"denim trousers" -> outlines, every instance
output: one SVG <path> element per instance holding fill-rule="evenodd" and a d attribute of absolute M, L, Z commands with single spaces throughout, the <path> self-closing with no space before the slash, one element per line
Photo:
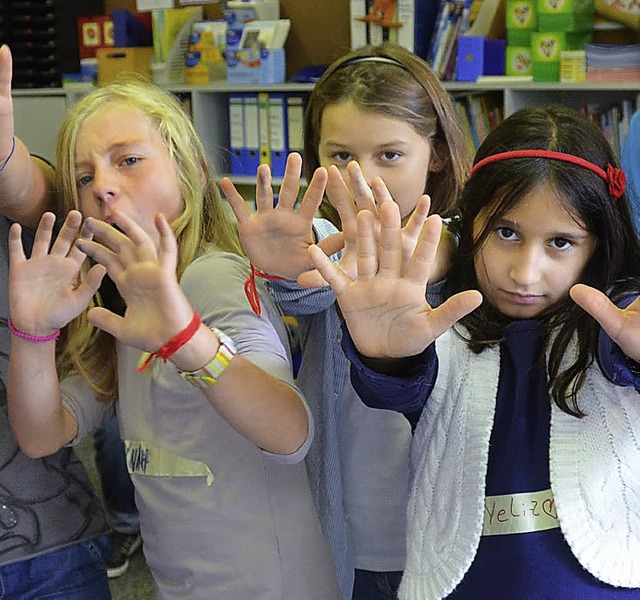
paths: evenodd
<path fill-rule="evenodd" d="M 378 572 L 355 569 L 355 575 L 354 588 L 352 596 L 352 600 L 397 600 L 397 595 L 403 571 L 382 572 Z"/>
<path fill-rule="evenodd" d="M 120 436 L 117 418 L 113 417 L 105 426 L 95 432 L 94 439 L 95 460 L 101 483 L 107 522 L 112 529 L 121 533 L 130 534 L 137 534 L 139 530 L 139 520 L 134 498 L 134 488 L 127 468 L 124 444 Z"/>
<path fill-rule="evenodd" d="M 111 600 L 105 564 L 105 559 L 108 543 L 105 535 L 100 538 L 81 542 L 34 558 L 11 564 L 0 566 L 0 600 Z"/>

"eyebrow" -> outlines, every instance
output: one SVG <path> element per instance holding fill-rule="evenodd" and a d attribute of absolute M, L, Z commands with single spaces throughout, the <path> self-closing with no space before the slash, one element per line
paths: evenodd
<path fill-rule="evenodd" d="M 400 140 L 393 140 L 388 142 L 374 146 L 378 149 L 389 148 L 393 149 L 394 148 L 410 146 L 411 145 L 409 142 Z M 330 140 L 321 143 L 322 147 L 336 148 L 340 148 L 349 147 L 350 142 L 341 142 Z"/>
<path fill-rule="evenodd" d="M 121 142 L 115 143 L 106 150 L 110 153 L 115 151 L 119 151 L 130 148 L 133 146 L 139 146 L 144 144 L 144 140 L 140 138 L 133 139 Z M 75 161 L 76 168 L 80 165 L 84 164 L 89 161 Z"/>

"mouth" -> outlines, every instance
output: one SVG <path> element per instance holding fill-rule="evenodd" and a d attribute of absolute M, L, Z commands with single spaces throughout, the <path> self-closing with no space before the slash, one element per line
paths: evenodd
<path fill-rule="evenodd" d="M 530 305 L 534 305 L 538 303 L 543 299 L 543 295 L 529 294 L 516 292 L 512 292 L 504 291 L 504 294 L 508 300 L 512 303 L 525 306 Z"/>

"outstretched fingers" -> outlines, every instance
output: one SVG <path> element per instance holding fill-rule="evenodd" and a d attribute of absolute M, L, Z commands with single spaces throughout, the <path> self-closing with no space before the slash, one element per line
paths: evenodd
<path fill-rule="evenodd" d="M 13 223 L 10 228 L 8 242 L 10 265 L 12 267 L 16 264 L 26 262 L 26 257 L 22 241 L 22 227 L 17 223 Z"/>
<path fill-rule="evenodd" d="M 164 214 L 158 214 L 155 221 L 160 237 L 159 259 L 163 268 L 170 271 L 175 272 L 177 267 L 178 251 L 177 241 L 174 233 Z"/>
<path fill-rule="evenodd" d="M 14 125 L 12 94 L 12 56 L 9 48 L 5 43 L 0 48 L 0 160 L 4 160 L 9 154 L 13 145 Z"/>
<path fill-rule="evenodd" d="M 298 197 L 300 189 L 300 181 L 302 170 L 302 159 L 300 154 L 294 152 L 288 155 L 285 167 L 285 171 L 278 195 L 278 208 L 291 211 L 294 207 Z"/>
<path fill-rule="evenodd" d="M 316 245 L 311 245 L 307 250 L 311 261 L 324 280 L 333 290 L 338 297 L 345 292 L 352 283 L 350 278 L 337 264 L 332 262 L 326 254 Z"/>
<path fill-rule="evenodd" d="M 301 202 L 298 212 L 300 216 L 310 221 L 312 221 L 320 206 L 324 197 L 325 191 L 327 186 L 328 174 L 326 168 L 319 167 L 314 173 Z M 289 208 L 289 203 L 287 205 L 282 208 Z M 277 208 L 280 209 L 280 200 Z M 282 192 L 279 198 L 282 200 Z"/>
<path fill-rule="evenodd" d="M 220 187 L 224 195 L 232 209 L 239 224 L 243 223 L 250 219 L 251 215 L 251 212 L 247 204 L 241 194 L 237 190 L 235 186 L 229 177 L 224 177 L 220 182 Z"/>
<path fill-rule="evenodd" d="M 379 213 L 381 227 L 379 243 L 380 249 L 378 259 L 379 264 L 378 269 L 379 274 L 383 277 L 392 279 L 398 277 L 401 273 L 403 249 L 400 212 L 397 205 L 392 200 L 384 203 L 380 206 Z"/>
<path fill-rule="evenodd" d="M 434 340 L 450 328 L 458 321 L 481 305 L 482 301 L 482 296 L 480 292 L 476 290 L 469 290 L 457 294 L 451 297 L 438 307 L 432 310 L 429 317 Z"/>
<path fill-rule="evenodd" d="M 379 259 L 378 254 L 378 242 L 375 230 L 375 219 L 373 214 L 367 210 L 361 210 L 356 217 L 357 227 L 356 250 L 357 272 L 357 276 L 360 281 L 369 280 L 375 277 L 378 272 Z M 390 244 L 393 241 L 388 240 Z"/>
<path fill-rule="evenodd" d="M 85 235 L 90 235 L 86 230 L 83 234 L 82 227 L 82 216 L 79 211 L 71 210 L 68 214 L 51 248 L 50 254 L 58 256 L 67 256 L 80 265 L 85 260 L 85 254 L 79 250 L 75 243 L 76 239 L 80 236 Z"/>
<path fill-rule="evenodd" d="M 417 239 L 419 236 L 423 226 L 429 214 L 431 200 L 429 196 L 425 194 L 420 198 L 403 229 L 405 236 L 408 236 L 413 239 Z"/>
<path fill-rule="evenodd" d="M 272 176 L 270 167 L 266 164 L 260 164 L 257 171 L 256 196 L 256 208 L 257 212 L 273 210 L 274 206 L 274 195 L 272 185 Z"/>
<path fill-rule="evenodd" d="M 442 221 L 438 215 L 432 215 L 426 219 L 419 237 L 418 242 L 413 253 L 410 258 L 405 269 L 405 274 L 407 278 L 416 284 L 421 285 L 427 284 L 435 262 L 439 242 L 442 229 Z"/>
<path fill-rule="evenodd" d="M 353 200 L 351 193 L 337 166 L 333 165 L 327 169 L 327 179 L 326 192 L 331 204 L 338 212 L 343 230 L 355 229 L 355 218 L 358 211 Z"/>
<path fill-rule="evenodd" d="M 364 210 L 368 210 L 377 216 L 377 202 L 371 187 L 362 172 L 360 165 L 355 161 L 351 161 L 347 166 L 347 171 L 349 178 L 349 185 L 358 211 Z M 383 195 L 386 190 L 386 185 L 383 192 L 382 188 L 378 187 L 378 192 Z"/>
<path fill-rule="evenodd" d="M 55 215 L 50 212 L 45 212 L 42 216 L 36 230 L 31 256 L 34 257 L 39 257 L 46 256 L 49 252 L 50 247 L 53 234 L 53 230 L 55 223 Z"/>
<path fill-rule="evenodd" d="M 570 295 L 573 300 L 597 321 L 609 336 L 616 342 L 625 326 L 626 320 L 623 314 L 624 311 L 613 304 L 606 294 L 592 287 L 582 284 L 576 284 L 570 290 Z"/>

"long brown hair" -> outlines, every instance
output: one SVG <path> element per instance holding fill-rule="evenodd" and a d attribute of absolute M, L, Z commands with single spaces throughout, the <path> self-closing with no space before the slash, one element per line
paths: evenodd
<path fill-rule="evenodd" d="M 500 218 L 519 203 L 524 196 L 543 184 L 551 186 L 557 199 L 596 239 L 595 248 L 580 277 L 580 282 L 596 288 L 615 298 L 623 292 L 638 290 L 640 281 L 640 247 L 633 226 L 626 195 L 614 200 L 609 193 L 608 186 L 599 176 L 584 168 L 567 162 L 542 158 L 514 158 L 483 166 L 469 180 L 461 196 L 459 206 L 460 220 L 452 227 L 458 231 L 460 243 L 447 282 L 448 294 L 479 287 L 473 260 Z M 606 170 L 607 165 L 618 166 L 617 160 L 604 136 L 596 126 L 570 107 L 552 106 L 530 107 L 515 113 L 489 134 L 477 152 L 475 163 L 497 153 L 525 149 L 553 150 L 581 157 Z M 599 325 L 567 296 L 539 317 L 545 329 L 545 347 L 548 352 L 549 389 L 553 399 L 560 409 L 575 416 L 583 416 L 577 401 L 577 394 L 596 355 Z M 481 307 L 460 321 L 470 333 L 469 346 L 475 353 L 501 341 L 503 327 L 510 321 L 485 301 Z M 577 341 L 576 355 L 569 358 L 565 369 L 562 362 L 573 338 Z M 473 225 L 481 212 L 486 221 L 479 235 L 474 240 Z"/>
<path fill-rule="evenodd" d="M 445 217 L 449 215 L 466 178 L 470 161 L 469 151 L 456 117 L 456 112 L 449 95 L 426 62 L 401 46 L 386 43 L 378 46 L 366 46 L 350 52 L 330 65 L 311 92 L 305 111 L 304 124 L 304 170 L 307 181 L 320 165 L 319 148 L 322 117 L 325 107 L 350 99 L 359 109 L 408 123 L 418 134 L 430 141 L 434 158 L 443 167 L 429 174 L 428 189 L 424 191 L 431 196 L 431 210 Z M 320 208 L 321 215 L 339 226 L 337 211 L 325 199 Z M 390 60 L 385 62 L 358 60 L 365 57 L 382 57 Z"/>

